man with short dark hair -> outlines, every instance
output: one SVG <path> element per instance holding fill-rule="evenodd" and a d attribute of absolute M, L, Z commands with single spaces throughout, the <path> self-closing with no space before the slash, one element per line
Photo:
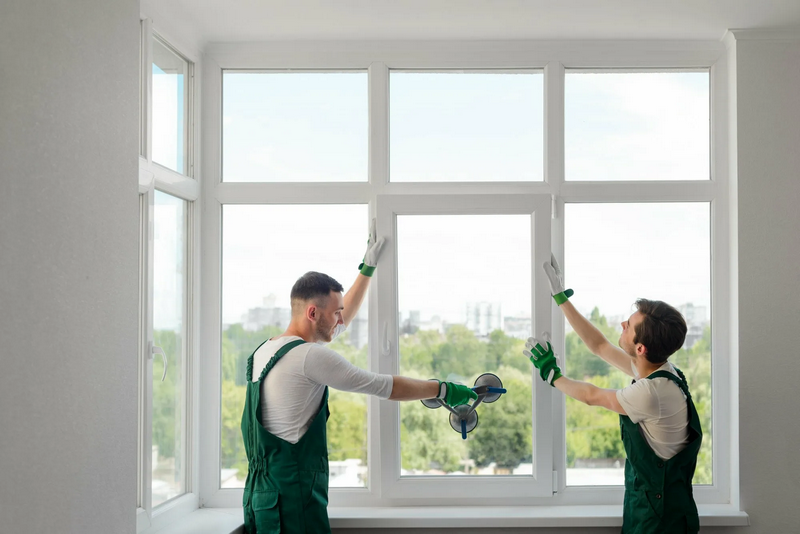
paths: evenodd
<path fill-rule="evenodd" d="M 471 388 L 460 384 L 373 373 L 354 366 L 337 353 L 324 346 L 344 331 L 356 314 L 363 300 L 376 267 L 383 241 L 377 239 L 373 219 L 366 253 L 355 282 L 344 296 L 341 284 L 326 274 L 310 271 L 298 279 L 291 291 L 292 320 L 284 333 L 261 344 L 247 360 L 247 394 L 241 428 L 249 463 L 243 502 L 246 533 L 330 533 L 327 513 L 328 495 L 328 460 L 326 431 L 328 388 L 374 395 L 384 399 L 404 401 L 438 398 L 451 406 L 463 405 L 478 397 Z"/>
<path fill-rule="evenodd" d="M 625 468 L 625 491 L 622 532 L 626 534 L 641 533 L 694 533 L 699 531 L 699 520 L 692 490 L 692 480 L 702 439 L 702 428 L 683 373 L 669 362 L 668 358 L 683 346 L 687 330 L 685 321 L 679 311 L 662 301 L 639 299 L 636 303 L 637 311 L 622 323 L 623 332 L 619 339 L 619 349 L 611 344 L 598 329 L 577 311 L 568 299 L 575 292 L 564 288 L 563 273 L 553 256 L 543 267 L 550 283 L 553 297 L 574 330 L 591 352 L 634 378 L 631 385 L 621 390 L 603 389 L 586 382 L 569 379 L 562 374 L 545 332 L 541 339 L 529 338 L 524 353 L 539 371 L 541 378 L 567 395 L 588 405 L 601 406 L 620 414 L 621 434 L 627 457 Z"/>

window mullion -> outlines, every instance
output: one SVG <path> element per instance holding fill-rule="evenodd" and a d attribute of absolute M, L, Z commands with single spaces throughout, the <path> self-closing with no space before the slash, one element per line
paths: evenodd
<path fill-rule="evenodd" d="M 386 190 L 389 180 L 389 72 L 388 65 L 376 61 L 368 67 L 368 79 L 369 115 L 368 119 L 369 205 L 369 214 L 370 220 L 380 215 L 377 211 L 377 199 L 379 194 Z M 381 445 L 381 409 L 386 410 L 388 401 L 382 401 L 375 397 L 369 396 L 367 408 L 367 448 L 369 469 L 367 487 L 373 496 L 380 493 L 383 478 L 395 471 L 393 465 L 385 465 L 383 461 L 384 449 Z M 389 324 L 397 324 L 396 317 L 387 314 L 388 310 L 385 304 L 382 308 L 379 296 L 379 285 L 375 284 L 369 295 L 369 350 L 368 365 L 371 371 L 382 372 L 382 360 L 387 359 L 384 350 Z M 393 261 L 383 261 L 383 265 L 394 266 Z M 385 221 L 382 221 L 381 228 L 385 227 Z"/>
<path fill-rule="evenodd" d="M 564 180 L 564 76 L 565 70 L 563 65 L 558 62 L 552 62 L 547 64 L 544 71 L 544 167 L 545 182 L 550 186 L 552 194 L 557 195 Z"/>

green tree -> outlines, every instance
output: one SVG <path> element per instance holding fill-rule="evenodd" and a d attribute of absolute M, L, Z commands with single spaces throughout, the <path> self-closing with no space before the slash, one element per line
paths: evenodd
<path fill-rule="evenodd" d="M 530 368 L 527 374 L 513 367 L 503 366 L 496 371 L 507 391 L 495 403 L 478 406 L 479 423 L 477 428 L 471 433 L 467 442 L 470 456 L 479 468 L 495 462 L 497 467 L 513 469 L 523 462 L 530 462 L 532 455 L 532 419 L 531 415 L 532 393 Z M 525 362 L 525 357 L 519 357 Z"/>
<path fill-rule="evenodd" d="M 697 467 L 694 478 L 694 484 L 709 484 L 713 483 L 712 462 L 712 408 L 711 401 L 712 397 L 711 384 L 711 331 L 710 326 L 706 326 L 702 338 L 695 343 L 688 351 L 682 349 L 671 357 L 670 361 L 684 372 L 701 424 L 704 435 L 702 444 L 698 457 Z"/>
<path fill-rule="evenodd" d="M 618 414 L 604 408 L 589 406 L 566 396 L 567 420 L 566 425 L 567 467 L 575 467 L 575 459 L 620 459 L 625 458 L 624 446 L 621 440 Z M 624 378 L 620 375 L 591 377 L 590 382 L 599 387 L 621 389 L 624 385 Z"/>
<path fill-rule="evenodd" d="M 482 373 L 488 368 L 487 361 L 487 345 L 476 338 L 473 332 L 462 325 L 452 325 L 447 330 L 445 343 L 439 345 L 433 361 L 433 370 L 436 377 L 443 380 L 458 377 L 462 380 L 470 376 L 475 376 Z"/>
<path fill-rule="evenodd" d="M 502 330 L 494 330 L 488 335 L 487 354 L 487 370 L 492 369 L 499 369 L 504 366 L 516 369 L 525 373 L 531 373 L 531 363 L 522 353 L 525 346 L 525 340 L 514 338 L 507 335 Z"/>
<path fill-rule="evenodd" d="M 222 423 L 221 434 L 221 444 L 220 459 L 222 468 L 233 468 L 238 470 L 237 476 L 243 479 L 247 472 L 247 461 L 241 431 L 241 422 L 246 392 L 246 386 L 236 385 L 234 381 L 226 380 L 222 382 L 221 396 L 222 404 L 221 419 Z"/>
<path fill-rule="evenodd" d="M 434 378 L 434 360 L 439 351 L 440 347 L 445 341 L 444 336 L 437 331 L 427 330 L 423 331 L 421 330 L 412 335 L 403 335 L 400 339 L 400 372 L 404 375 L 415 373 L 419 376 L 426 378 Z"/>
<path fill-rule="evenodd" d="M 404 470 L 423 470 L 438 469 L 448 472 L 461 470 L 463 461 L 466 457 L 466 444 L 461 438 L 460 434 L 453 431 L 448 421 L 449 413 L 444 408 L 432 409 L 425 407 L 420 401 L 401 403 L 400 409 L 401 421 L 401 464 Z"/>
<path fill-rule="evenodd" d="M 162 383 L 163 365 L 160 358 L 155 358 L 153 366 L 152 441 L 158 448 L 159 455 L 163 458 L 171 458 L 175 457 L 176 436 L 180 436 L 181 422 L 181 390 L 183 365 L 181 365 L 182 355 L 181 339 L 178 332 L 171 330 L 156 330 L 154 334 L 154 344 L 164 350 L 167 362 L 167 373 Z"/>
<path fill-rule="evenodd" d="M 567 333 L 565 340 L 566 370 L 567 375 L 575 379 L 586 380 L 590 377 L 607 375 L 612 369 L 606 362 L 591 353 L 575 331 Z M 603 335 L 613 343 L 619 338 L 620 332 L 613 326 L 608 324 L 606 317 L 600 314 L 599 310 L 596 306 L 592 311 L 589 318 L 590 322 L 601 331 Z"/>
<path fill-rule="evenodd" d="M 346 392 L 330 389 L 329 406 L 331 413 L 327 423 L 327 429 L 329 460 L 336 461 L 358 458 L 365 464 L 367 460 L 367 395 Z"/>
<path fill-rule="evenodd" d="M 266 340 L 283 332 L 278 326 L 266 326 L 256 331 L 246 331 L 242 325 L 237 323 L 229 326 L 222 334 L 222 380 L 235 380 L 236 385 L 246 385 L 246 366 L 248 357 Z M 254 370 L 254 379 L 261 370 Z"/>

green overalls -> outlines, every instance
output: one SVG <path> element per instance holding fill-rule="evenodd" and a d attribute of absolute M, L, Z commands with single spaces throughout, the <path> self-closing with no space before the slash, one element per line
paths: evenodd
<path fill-rule="evenodd" d="M 241 426 L 248 462 L 248 471 L 243 498 L 245 533 L 251 534 L 331 533 L 327 514 L 329 473 L 326 431 L 328 390 L 326 386 L 320 409 L 306 432 L 297 443 L 292 444 L 269 433 L 261 424 L 261 385 L 266 376 L 278 361 L 292 349 L 306 341 L 296 340 L 286 344 L 276 353 L 264 368 L 257 383 L 252 381 L 253 353 L 247 360 L 247 393 Z"/>
<path fill-rule="evenodd" d="M 660 459 L 653 451 L 640 431 L 638 424 L 634 424 L 629 417 L 620 415 L 621 434 L 627 456 L 625 468 L 625 489 L 622 533 L 627 534 L 695 533 L 699 531 L 699 519 L 696 505 L 693 498 L 692 482 L 702 438 L 701 425 L 683 373 L 676 368 L 680 378 L 667 371 L 657 371 L 646 378 L 651 379 L 662 377 L 671 379 L 680 387 L 687 399 L 689 421 L 687 446 L 669 460 Z"/>

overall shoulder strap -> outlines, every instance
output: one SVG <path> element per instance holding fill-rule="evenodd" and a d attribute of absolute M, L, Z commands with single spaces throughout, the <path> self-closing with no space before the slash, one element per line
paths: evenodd
<path fill-rule="evenodd" d="M 247 359 L 246 376 L 246 382 L 248 383 L 252 381 L 253 363 L 254 355 L 269 339 L 269 338 L 260 343 L 259 345 Z"/>
<path fill-rule="evenodd" d="M 298 346 L 306 343 L 306 341 L 299 339 L 288 343 L 281 347 L 270 360 L 262 371 L 260 376 L 259 381 L 263 381 L 263 380 L 268 373 L 280 359 L 292 349 Z"/>
<path fill-rule="evenodd" d="M 657 371 L 649 375 L 646 379 L 663 378 L 667 378 L 671 380 L 677 384 L 687 398 L 691 397 L 688 389 L 688 385 L 682 372 L 675 366 L 675 370 L 678 372 L 679 376 L 676 375 L 668 371 Z"/>

